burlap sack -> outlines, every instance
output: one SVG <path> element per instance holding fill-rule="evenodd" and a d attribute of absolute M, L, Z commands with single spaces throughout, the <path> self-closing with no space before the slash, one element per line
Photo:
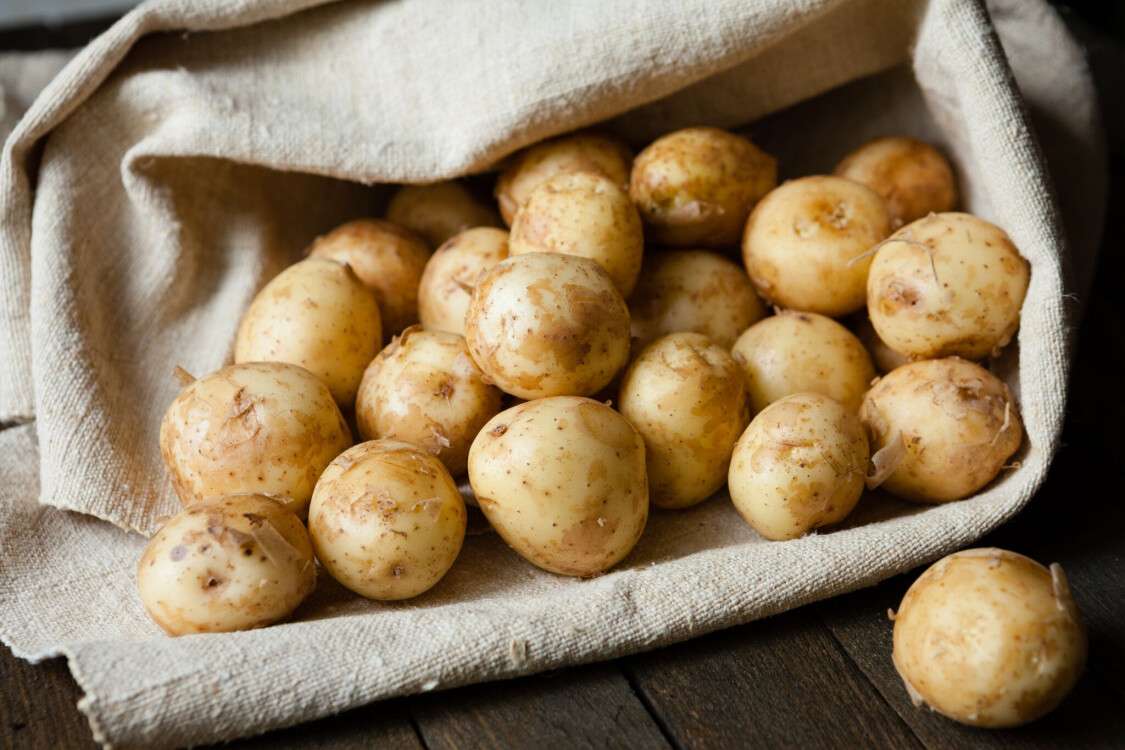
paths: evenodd
<path fill-rule="evenodd" d="M 504 677 L 651 648 L 864 586 L 971 542 L 1017 512 L 1039 486 L 1058 442 L 1068 365 L 1064 266 L 1090 270 L 1104 195 L 1096 106 L 1081 53 L 1042 0 L 993 3 L 1030 106 L 1026 110 L 985 9 L 975 0 L 690 0 L 683 2 L 343 2 L 317 6 L 315 0 L 165 0 L 144 4 L 80 53 L 44 91 L 10 135 L 0 165 L 0 420 L 35 420 L 0 435 L 0 637 L 26 659 L 65 654 L 86 695 L 81 704 L 99 741 L 120 746 L 194 743 L 236 737 L 318 717 L 387 696 Z M 145 617 L 135 595 L 133 567 L 145 540 L 106 523 L 145 533 L 176 507 L 155 446 L 159 418 L 176 391 L 171 366 L 207 373 L 226 361 L 239 315 L 259 286 L 333 223 L 371 211 L 374 183 L 430 180 L 481 170 L 528 142 L 599 121 L 637 143 L 672 128 L 701 123 L 751 128 L 788 175 L 828 170 L 844 152 L 876 133 L 911 133 L 941 143 L 957 164 L 967 208 L 1004 226 L 1034 269 L 1017 347 L 996 366 L 1018 392 L 1028 435 L 1019 466 L 974 499 L 929 509 L 869 496 L 844 528 L 785 543 L 765 543 L 739 521 L 723 497 L 683 513 L 656 513 L 637 551 L 613 573 L 587 582 L 548 575 L 522 562 L 493 535 L 471 536 L 454 570 L 435 590 L 414 601 L 390 605 L 361 601 L 322 576 L 318 592 L 291 623 L 246 633 L 165 639 Z M 1071 250 L 1027 112 L 1039 114 L 1064 193 Z"/>

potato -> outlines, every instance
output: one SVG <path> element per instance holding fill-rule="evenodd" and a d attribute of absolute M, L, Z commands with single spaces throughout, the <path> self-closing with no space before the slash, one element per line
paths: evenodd
<path fill-rule="evenodd" d="M 950 211 L 955 208 L 958 198 L 956 182 L 950 164 L 938 150 L 929 144 L 907 137 L 886 137 L 873 140 L 856 149 L 841 161 L 835 170 L 835 175 L 868 185 L 885 200 L 894 228 L 931 214 Z"/>
<path fill-rule="evenodd" d="M 1017 406 L 1006 384 L 987 370 L 971 362 L 954 357 L 906 364 L 885 375 L 866 395 L 859 414 L 871 440 L 878 476 L 877 482 L 894 495 L 913 501 L 939 503 L 966 498 L 993 480 L 1022 442 L 1022 424 Z"/>
<path fill-rule="evenodd" d="M 890 348 L 878 335 L 866 314 L 860 314 L 852 327 L 856 335 L 870 355 L 877 372 L 884 374 L 910 361 L 908 357 Z"/>
<path fill-rule="evenodd" d="M 755 413 L 787 395 L 802 392 L 820 393 L 835 400 L 852 412 L 857 412 L 875 373 L 870 357 L 860 341 L 842 325 L 830 318 L 812 313 L 782 311 L 753 325 L 740 336 L 732 350 L 733 358 L 740 366 L 747 380 L 751 407 Z"/>
<path fill-rule="evenodd" d="M 687 331 L 702 333 L 724 348 L 732 346 L 741 332 L 767 315 L 767 310 L 756 294 L 745 271 L 735 263 L 718 254 L 703 250 L 675 250 L 650 254 L 645 260 L 637 286 L 628 301 L 631 319 L 631 334 L 640 347 L 668 333 Z"/>
<path fill-rule="evenodd" d="M 894 619 L 893 661 L 915 705 L 926 704 L 946 717 L 971 726 L 995 728 L 1020 726 L 1053 711 L 1076 683 L 1087 659 L 1087 637 L 1061 566 L 1054 564 L 1048 569 L 1028 557 L 999 548 L 968 549 L 945 557 L 926 570 L 908 590 Z"/>
<path fill-rule="evenodd" d="M 798 538 L 814 529 L 840 522 L 853 510 L 863 492 L 869 457 L 869 445 L 861 423 L 854 413 L 829 397 L 815 393 L 797 393 L 772 403 L 755 417 L 735 444 L 728 475 L 728 488 L 735 508 L 747 523 L 767 540 L 786 540 Z"/>
<path fill-rule="evenodd" d="M 435 586 L 452 566 L 462 547 L 467 523 L 466 506 L 448 471 L 437 458 L 410 444 L 391 440 L 376 440 L 358 444 L 339 456 L 325 471 L 317 485 L 309 511 L 309 530 L 316 554 L 325 570 L 342 585 L 365 597 L 378 600 L 397 600 L 415 597 Z"/>
<path fill-rule="evenodd" d="M 309 251 L 311 257 L 329 258 L 349 265 L 363 283 L 375 292 L 381 314 L 384 334 L 388 338 L 399 333 L 408 326 L 418 322 L 417 296 L 420 279 L 431 252 L 429 247 L 416 235 L 390 222 L 374 219 L 364 219 L 346 223 L 314 241 Z"/>
<path fill-rule="evenodd" d="M 736 244 L 751 209 L 777 182 L 776 161 L 747 139 L 717 128 L 694 127 L 675 131 L 656 140 L 637 156 L 631 175 L 629 191 L 646 225 L 649 240 L 668 245 L 717 247 Z"/>
<path fill-rule="evenodd" d="M 501 227 L 499 215 L 493 208 L 480 202 L 461 184 L 455 180 L 424 185 L 410 185 L 399 188 L 392 197 L 386 210 L 386 219 L 392 223 L 404 228 L 425 240 L 432 248 L 436 248 L 458 233 L 473 227 Z"/>
<path fill-rule="evenodd" d="M 702 334 L 685 332 L 666 335 L 644 349 L 632 363 L 623 377 L 617 407 L 644 438 L 651 503 L 661 508 L 684 508 L 701 502 L 721 488 L 725 481 L 734 444 L 749 422 L 750 417 L 746 387 L 740 370 L 727 351 Z"/>
<path fill-rule="evenodd" d="M 495 188 L 495 194 L 504 222 L 511 225 L 519 208 L 540 183 L 558 174 L 581 172 L 590 172 L 603 175 L 624 189 L 628 184 L 633 154 L 625 144 L 607 135 L 591 132 L 585 132 L 565 136 L 536 144 L 518 153 L 499 176 Z"/>
<path fill-rule="evenodd" d="M 466 230 L 452 237 L 433 254 L 427 263 L 419 284 L 418 304 L 421 323 L 425 328 L 464 335 L 466 314 L 473 289 L 481 275 L 509 255 L 508 231 L 488 227 L 479 227 Z"/>
<path fill-rule="evenodd" d="M 159 445 L 175 491 L 184 505 L 194 505 L 212 497 L 248 493 L 268 494 L 303 516 L 320 472 L 352 442 L 349 428 L 326 386 L 305 369 L 291 364 L 264 362 L 231 365 L 186 386 L 168 408 L 160 428 Z"/>
<path fill-rule="evenodd" d="M 271 498 L 253 493 L 212 498 L 183 510 L 164 524 L 149 541 L 137 566 L 137 583 L 141 600 L 149 616 L 169 635 L 245 630 L 268 625 L 288 617 L 315 587 L 316 570 L 308 534 L 296 515 Z"/>
<path fill-rule="evenodd" d="M 894 350 L 917 360 L 955 355 L 973 360 L 996 354 L 1011 340 L 1019 325 L 1020 310 L 1029 284 L 1030 267 L 1002 230 L 988 222 L 965 213 L 932 214 L 901 229 L 876 252 L 867 283 L 869 317 L 880 338 Z"/>
<path fill-rule="evenodd" d="M 623 297 L 633 291 L 641 266 L 644 243 L 640 218 L 626 192 L 609 179 L 596 173 L 579 172 L 560 174 L 542 182 L 533 190 L 517 213 L 511 226 L 510 251 L 512 255 L 540 252 L 553 252 L 589 258 L 604 268 Z"/>
<path fill-rule="evenodd" d="M 309 258 L 286 269 L 260 291 L 241 320 L 235 344 L 234 362 L 286 362 L 304 367 L 325 383 L 338 403 L 346 407 L 352 405 L 364 369 L 378 351 L 382 336 L 381 317 L 375 297 L 360 281 L 349 266 L 324 258 Z"/>
<path fill-rule="evenodd" d="M 624 417 L 603 403 L 580 397 L 552 397 L 524 403 L 500 413 L 487 423 L 473 443 L 469 455 L 469 478 L 479 505 L 493 527 L 514 550 L 536 566 L 563 575 L 589 577 L 603 573 L 625 557 L 637 543 L 646 524 L 649 505 L 645 466 L 645 447 L 641 436 Z"/>
<path fill-rule="evenodd" d="M 466 341 L 475 361 L 491 381 L 510 394 L 526 400 L 557 395 L 590 395 L 607 385 L 629 358 L 629 312 L 608 275 L 595 261 L 570 255 L 535 253 L 508 258 L 487 271 L 475 287 L 466 319 Z"/>
<path fill-rule="evenodd" d="M 864 306 L 871 248 L 891 233 L 890 217 L 884 201 L 868 187 L 843 178 L 828 176 L 811 176 L 787 182 L 771 192 L 757 205 L 746 224 L 742 243 L 743 259 L 749 275 L 760 295 L 778 306 L 839 317 Z"/>
<path fill-rule="evenodd" d="M 483 425 L 501 410 L 501 391 L 483 380 L 483 374 L 473 361 L 463 338 L 446 332 L 422 330 L 418 325 L 407 329 L 374 359 L 364 375 L 356 400 L 356 415 L 359 433 L 366 440 L 385 438 L 409 442 L 438 457 L 454 477 L 464 473 L 470 444 Z"/>

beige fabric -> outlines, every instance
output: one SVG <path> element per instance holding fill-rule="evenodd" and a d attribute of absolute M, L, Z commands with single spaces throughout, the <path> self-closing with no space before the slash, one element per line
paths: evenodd
<path fill-rule="evenodd" d="M 181 744 L 230 738 L 310 719 L 387 696 L 521 674 L 651 648 L 864 586 L 971 542 L 1017 512 L 1037 489 L 1058 443 L 1068 366 L 1062 268 L 1065 259 L 1089 270 L 1104 193 L 1092 90 L 1079 52 L 1041 0 L 995 2 L 1033 112 L 1056 124 L 1044 137 L 1066 193 L 1075 251 L 1070 255 L 1036 139 L 987 15 L 974 0 L 691 0 L 687 2 L 343 2 L 305 9 L 314 2 L 162 0 L 141 7 L 79 54 L 36 101 L 6 143 L 0 168 L 0 420 L 35 418 L 35 424 L 0 432 L 0 637 L 26 659 L 65 654 L 86 695 L 82 703 L 99 740 L 119 746 Z M 867 136 L 905 131 L 938 141 L 955 157 L 968 208 L 1003 225 L 1033 266 L 1018 344 L 996 367 L 1018 391 L 1028 434 L 1020 466 L 975 499 L 927 509 L 876 496 L 867 497 L 844 528 L 785 543 L 765 543 L 738 520 L 725 497 L 684 513 L 657 513 L 635 553 L 613 573 L 589 582 L 558 578 L 525 565 L 492 534 L 473 535 L 447 580 L 417 601 L 385 606 L 352 597 L 326 578 L 292 623 L 248 633 L 168 639 L 146 620 L 136 598 L 132 571 L 144 540 L 100 520 L 145 533 L 176 508 L 156 450 L 156 425 L 176 390 L 172 365 L 206 373 L 226 360 L 238 317 L 256 289 L 333 223 L 372 211 L 378 182 L 437 179 L 484 168 L 529 141 L 600 120 L 637 143 L 667 129 L 701 122 L 743 125 L 780 158 L 785 175 L 825 170 Z"/>

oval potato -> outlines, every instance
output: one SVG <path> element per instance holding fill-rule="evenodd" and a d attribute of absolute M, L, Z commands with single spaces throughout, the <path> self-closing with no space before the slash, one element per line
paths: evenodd
<path fill-rule="evenodd" d="M 508 231 L 487 227 L 477 227 L 457 234 L 441 246 L 428 261 L 419 284 L 418 299 L 420 321 L 425 328 L 464 335 L 466 314 L 471 298 L 472 291 L 483 273 L 509 255 Z"/>
<path fill-rule="evenodd" d="M 501 227 L 500 217 L 493 208 L 480 202 L 460 183 L 455 180 L 422 185 L 409 185 L 399 188 L 392 197 L 387 207 L 386 219 L 390 222 L 404 228 L 422 238 L 433 248 L 437 248 L 455 235 L 473 227 Z"/>
<path fill-rule="evenodd" d="M 931 214 L 951 211 L 956 207 L 958 196 L 956 181 L 949 161 L 933 146 L 910 137 L 882 137 L 868 142 L 846 156 L 835 169 L 835 175 L 865 184 L 885 199 L 893 224 L 896 228 Z"/>

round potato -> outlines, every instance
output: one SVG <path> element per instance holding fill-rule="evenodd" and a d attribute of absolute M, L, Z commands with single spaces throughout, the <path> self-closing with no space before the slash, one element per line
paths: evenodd
<path fill-rule="evenodd" d="M 767 311 L 742 268 L 723 256 L 704 250 L 674 250 L 651 254 L 645 260 L 638 283 L 628 302 L 630 311 L 632 336 L 641 347 L 666 334 L 684 331 L 702 333 L 721 346 L 729 348 L 743 331 L 765 316 Z"/>
<path fill-rule="evenodd" d="M 867 282 L 868 314 L 880 338 L 894 350 L 917 360 L 954 355 L 974 360 L 997 354 L 1011 339 L 1019 325 L 1020 311 L 1029 284 L 1030 266 L 1001 229 L 986 221 L 965 213 L 934 214 L 902 228 L 877 249 Z"/>
<path fill-rule="evenodd" d="M 418 322 L 418 288 L 423 271 L 431 253 L 430 248 L 416 235 L 390 222 L 373 219 L 364 219 L 346 223 L 314 241 L 309 250 L 311 257 L 329 258 L 349 265 L 364 284 L 374 291 L 382 317 L 383 331 L 387 339 L 399 333 L 408 326 Z"/>
<path fill-rule="evenodd" d="M 184 505 L 192 505 L 213 497 L 246 493 L 270 495 L 303 516 L 319 475 L 329 463 L 352 443 L 349 428 L 326 386 L 304 368 L 288 364 L 267 362 L 231 365 L 186 386 L 169 407 L 160 425 L 159 446 L 175 491 Z"/>
<path fill-rule="evenodd" d="M 489 227 L 479 227 L 466 230 L 452 237 L 433 254 L 427 263 L 419 284 L 418 303 L 421 322 L 425 328 L 464 335 L 466 314 L 470 301 L 472 291 L 482 273 L 509 256 L 508 231 Z"/>
<path fill-rule="evenodd" d="M 214 498 L 192 506 L 168 520 L 150 540 L 138 564 L 137 577 L 140 598 L 149 616 L 169 635 L 245 630 L 268 625 L 288 617 L 315 587 L 316 569 L 308 533 L 296 515 L 271 498 L 253 494 Z"/>
<path fill-rule="evenodd" d="M 684 508 L 701 502 L 721 488 L 725 481 L 734 444 L 749 422 L 750 415 L 746 390 L 741 372 L 729 353 L 702 334 L 685 332 L 666 335 L 645 348 L 627 369 L 621 385 L 617 408 L 644 438 L 651 503 L 661 508 Z"/>
<path fill-rule="evenodd" d="M 410 185 L 399 188 L 391 198 L 386 213 L 386 219 L 392 223 L 404 228 L 425 240 L 432 248 L 436 248 L 458 233 L 473 227 L 501 227 L 499 215 L 493 208 L 480 202 L 461 184 L 455 180 L 424 185 Z"/>
<path fill-rule="evenodd" d="M 875 373 L 870 357 L 857 337 L 841 324 L 825 316 L 804 312 L 782 311 L 753 325 L 742 334 L 733 347 L 732 354 L 746 376 L 752 410 L 756 413 L 771 403 L 791 394 L 802 392 L 820 393 L 833 399 L 853 412 L 857 412 Z"/>
<path fill-rule="evenodd" d="M 450 570 L 463 544 L 467 522 L 466 506 L 446 468 L 437 458 L 412 445 L 394 440 L 377 440 L 357 444 L 331 463 L 319 480 L 309 510 L 309 531 L 317 557 L 327 572 L 342 585 L 367 598 L 379 600 L 400 600 L 417 596 L 433 587 Z"/>
<path fill-rule="evenodd" d="M 291 266 L 276 277 L 260 291 L 242 318 L 236 338 L 234 357 L 236 363 L 261 362 L 286 362 L 304 367 L 325 383 L 338 403 L 344 406 L 352 405 L 364 369 L 378 351 L 382 337 L 381 318 L 375 296 L 356 276 L 348 265 L 321 258 L 310 258 Z"/>
<path fill-rule="evenodd" d="M 755 208 L 746 224 L 742 247 L 744 263 L 757 291 L 767 300 L 779 306 L 836 317 L 855 311 L 864 306 L 871 248 L 891 233 L 890 218 L 883 200 L 871 188 L 843 178 L 828 176 L 813 176 L 787 182 L 768 194 Z"/>
<path fill-rule="evenodd" d="M 475 361 L 491 381 L 508 393 L 527 400 L 558 395 L 591 395 L 607 385 L 627 361 L 629 353 L 629 315 L 623 299 L 604 270 L 592 260 L 569 255 L 534 253 L 508 258 L 487 271 L 475 287 L 466 319 L 466 341 Z"/>
<path fill-rule="evenodd" d="M 581 172 L 590 172 L 603 175 L 622 188 L 627 187 L 633 158 L 631 150 L 619 140 L 598 133 L 586 132 L 561 137 L 536 144 L 518 153 L 500 175 L 495 186 L 495 195 L 504 221 L 511 226 L 518 210 L 540 183 L 558 174 Z"/>
<path fill-rule="evenodd" d="M 607 272 L 622 296 L 628 296 L 633 290 L 641 266 L 644 244 L 640 218 L 626 192 L 609 179 L 599 174 L 586 172 L 560 174 L 542 182 L 533 190 L 517 213 L 511 226 L 510 251 L 513 256 L 538 252 L 560 253 L 588 258 L 598 263 Z"/>
<path fill-rule="evenodd" d="M 650 240 L 667 245 L 716 247 L 736 244 L 750 211 L 777 183 L 776 161 L 747 139 L 717 128 L 695 127 L 675 131 L 656 140 L 637 156 L 631 175 L 629 191 L 648 229 L 647 235 Z"/>
<path fill-rule="evenodd" d="M 908 357 L 890 348 L 878 335 L 866 314 L 861 314 L 854 323 L 854 333 L 869 353 L 877 371 L 884 374 L 910 361 Z"/>
<path fill-rule="evenodd" d="M 735 445 L 728 475 L 729 492 L 737 512 L 762 536 L 771 540 L 796 539 L 814 529 L 841 521 L 852 511 L 862 495 L 869 457 L 868 442 L 861 424 L 855 413 L 828 397 L 814 393 L 801 393 L 788 396 L 768 406 L 755 417 Z"/>
<path fill-rule="evenodd" d="M 489 422 L 474 441 L 469 456 L 469 478 L 480 507 L 498 534 L 519 554 L 538 567 L 564 575 L 588 577 L 603 573 L 629 554 L 641 536 L 647 520 L 649 504 L 643 439 L 626 419 L 603 403 L 580 397 L 555 397 L 526 402 L 500 413 Z"/>
<path fill-rule="evenodd" d="M 950 164 L 938 150 L 929 144 L 907 137 L 883 137 L 868 142 L 845 157 L 836 168 L 835 174 L 864 184 L 871 188 L 885 200 L 894 228 L 931 214 L 950 211 L 955 208 L 958 197 L 956 182 Z"/>
<path fill-rule="evenodd" d="M 1017 406 L 1006 384 L 987 370 L 971 362 L 954 357 L 910 363 L 888 373 L 867 393 L 859 413 L 871 440 L 875 460 L 878 483 L 894 495 L 913 501 L 939 503 L 966 498 L 993 480 L 1022 442 L 1022 424 Z"/>
<path fill-rule="evenodd" d="M 1077 682 L 1087 659 L 1087 636 L 1061 566 L 1054 564 L 1050 569 L 1023 555 L 995 548 L 970 549 L 947 556 L 930 567 L 908 590 L 894 619 L 893 661 L 915 705 L 926 705 L 949 718 L 972 726 L 993 728 L 1014 727 L 1033 721 L 1054 709 Z"/>
<path fill-rule="evenodd" d="M 385 438 L 409 442 L 438 457 L 454 477 L 465 473 L 469 447 L 482 426 L 500 411 L 502 393 L 484 381 L 483 374 L 473 361 L 462 336 L 438 331 L 426 331 L 416 326 L 407 329 L 374 359 L 364 375 L 356 400 L 356 415 L 359 433 L 366 440 Z"/>

